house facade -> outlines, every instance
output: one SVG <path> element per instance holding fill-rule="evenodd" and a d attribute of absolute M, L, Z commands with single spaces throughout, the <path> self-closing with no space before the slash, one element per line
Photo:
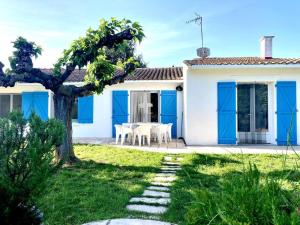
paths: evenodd
<path fill-rule="evenodd" d="M 158 68 L 148 68 L 138 69 L 123 83 L 107 87 L 102 94 L 78 98 L 73 110 L 73 138 L 94 138 L 105 139 L 115 137 L 114 125 L 129 122 L 150 122 L 173 123 L 172 132 L 173 137 L 183 137 L 187 145 L 248 144 L 265 144 L 284 145 L 288 142 L 294 145 L 300 144 L 300 121 L 298 117 L 298 109 L 300 105 L 300 59 L 272 58 L 272 37 L 268 36 L 261 39 L 261 57 L 241 57 L 219 58 L 210 57 L 185 60 L 182 67 Z M 12 88 L 0 88 L 0 116 L 5 116 L 10 110 L 17 109 L 22 110 L 26 118 L 33 110 L 44 119 L 50 118 L 54 116 L 53 99 L 53 94 L 37 84 L 18 84 Z M 82 86 L 85 70 L 73 72 L 66 82 Z"/>

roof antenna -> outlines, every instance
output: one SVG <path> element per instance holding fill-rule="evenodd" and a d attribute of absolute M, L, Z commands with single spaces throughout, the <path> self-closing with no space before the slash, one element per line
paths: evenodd
<path fill-rule="evenodd" d="M 195 12 L 196 17 L 195 18 L 185 22 L 188 24 L 191 23 L 195 23 L 195 24 L 200 26 L 201 30 L 201 48 L 198 48 L 197 51 L 197 55 L 202 58 L 205 58 L 209 56 L 210 55 L 210 51 L 209 48 L 204 47 L 203 32 L 202 23 L 203 25 L 203 20 L 202 16 L 201 16 L 197 13 Z"/>

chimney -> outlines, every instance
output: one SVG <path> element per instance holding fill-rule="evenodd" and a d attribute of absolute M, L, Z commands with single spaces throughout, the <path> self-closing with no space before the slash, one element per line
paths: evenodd
<path fill-rule="evenodd" d="M 261 58 L 266 59 L 271 59 L 272 57 L 272 41 L 274 37 L 275 36 L 265 36 L 261 38 L 260 43 Z"/>

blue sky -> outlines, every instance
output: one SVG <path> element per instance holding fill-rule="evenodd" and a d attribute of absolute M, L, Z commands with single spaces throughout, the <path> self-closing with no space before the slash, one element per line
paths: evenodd
<path fill-rule="evenodd" d="M 90 26 L 96 28 L 100 18 L 116 17 L 121 19 L 125 17 L 138 22 L 144 27 L 146 37 L 142 44 L 137 49 L 143 56 L 149 67 L 165 67 L 175 65 L 182 65 L 182 60 L 196 58 L 196 48 L 201 46 L 200 29 L 194 24 L 186 24 L 185 21 L 193 18 L 195 11 L 204 17 L 204 45 L 211 49 L 211 56 L 219 57 L 224 56 L 259 56 L 259 38 L 264 35 L 275 35 L 273 53 L 274 57 L 300 57 L 300 33 L 299 29 L 300 13 L 300 1 L 296 0 L 239 0 L 125 0 L 113 0 L 107 1 L 101 0 L 75 0 L 71 1 L 53 0 L 35 0 L 20 1 L 14 0 L 1 0 L 0 5 L 1 12 L 0 17 L 0 60 L 8 65 L 7 57 L 12 53 L 11 41 L 15 40 L 17 36 L 23 36 L 30 40 L 35 42 L 43 47 L 43 54 L 34 64 L 38 67 L 51 67 L 59 56 L 63 49 L 68 47 L 71 41 L 84 34 L 86 29 Z"/>

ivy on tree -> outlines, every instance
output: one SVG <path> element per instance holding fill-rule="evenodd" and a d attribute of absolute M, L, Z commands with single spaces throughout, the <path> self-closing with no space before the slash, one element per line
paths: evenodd
<path fill-rule="evenodd" d="M 38 83 L 42 84 L 45 88 L 51 90 L 54 95 L 54 103 L 55 117 L 65 124 L 66 134 L 63 143 L 57 148 L 56 155 L 58 159 L 68 162 L 76 161 L 76 157 L 73 150 L 72 139 L 72 124 L 71 117 L 72 107 L 76 97 L 88 96 L 94 93 L 102 93 L 105 86 L 119 83 L 124 81 L 125 77 L 129 75 L 137 66 L 141 66 L 140 56 L 135 57 L 134 54 L 115 54 L 113 58 L 111 52 L 122 49 L 121 47 L 129 43 L 134 47 L 136 42 L 141 42 L 144 37 L 143 28 L 137 23 L 126 19 L 120 20 L 113 18 L 110 20 L 101 20 L 98 29 L 89 28 L 85 36 L 73 41 L 69 49 L 64 50 L 62 55 L 54 66 L 53 73 L 49 74 L 45 73 L 41 70 L 33 67 L 32 58 L 41 55 L 41 47 L 37 46 L 34 42 L 30 42 L 20 36 L 13 44 L 15 50 L 12 57 L 9 58 L 11 68 L 3 72 L 4 65 L 0 62 L 0 86 L 7 87 L 13 87 L 17 82 Z M 64 84 L 65 80 L 69 77 L 76 68 L 80 68 L 86 67 L 85 85 L 81 86 L 77 86 L 69 84 Z M 123 71 L 116 75 L 116 70 Z"/>

